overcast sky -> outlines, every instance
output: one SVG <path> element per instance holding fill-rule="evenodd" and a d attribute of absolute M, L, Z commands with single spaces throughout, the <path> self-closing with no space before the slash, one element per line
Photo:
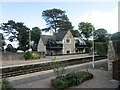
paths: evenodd
<path fill-rule="evenodd" d="M 114 0 L 115 1 L 110 0 L 105 2 L 105 0 L 101 2 L 95 2 L 95 0 L 89 1 L 88 3 L 88 0 L 85 2 L 82 0 L 79 2 L 77 2 L 77 0 L 74 1 L 76 2 L 47 2 L 48 0 L 45 2 L 33 2 L 33 0 L 26 2 L 13 2 L 6 2 L 9 1 L 11 0 L 3 1 L 5 2 L 0 3 L 0 9 L 2 17 L 0 20 L 1 23 L 5 23 L 9 20 L 13 20 L 17 22 L 23 22 L 24 24 L 25 25 L 31 29 L 31 28 L 36 26 L 40 28 L 40 29 L 48 27 L 46 25 L 46 23 L 42 16 L 41 17 L 43 10 L 44 10 L 56 8 L 63 10 L 65 10 L 68 17 L 73 26 L 75 26 L 74 30 L 75 29 L 78 29 L 78 24 L 81 22 L 90 22 L 93 26 L 94 24 L 95 29 L 102 28 L 107 29 L 105 30 L 109 31 L 107 32 L 112 34 L 118 31 L 118 2 Z"/>

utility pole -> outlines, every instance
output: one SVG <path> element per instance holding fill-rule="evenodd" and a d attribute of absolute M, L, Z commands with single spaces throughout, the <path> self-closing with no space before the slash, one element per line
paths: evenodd
<path fill-rule="evenodd" d="M 32 52 L 31 43 L 31 30 L 29 30 L 29 50 L 28 51 Z"/>
<path fill-rule="evenodd" d="M 92 26 L 92 34 L 93 46 L 93 56 L 92 65 L 94 69 L 94 28 Z"/>

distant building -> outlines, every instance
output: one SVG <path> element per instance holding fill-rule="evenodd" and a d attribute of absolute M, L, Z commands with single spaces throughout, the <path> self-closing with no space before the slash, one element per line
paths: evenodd
<path fill-rule="evenodd" d="M 72 32 L 71 34 L 70 30 L 66 31 L 61 31 L 53 35 L 52 33 L 49 35 L 41 35 L 41 37 L 38 44 L 37 51 L 40 52 L 44 52 L 46 54 L 51 54 L 52 51 L 55 51 L 56 54 L 64 54 L 79 53 L 83 53 L 85 52 L 86 44 L 84 40 L 82 38 L 78 37 L 73 37 Z"/>

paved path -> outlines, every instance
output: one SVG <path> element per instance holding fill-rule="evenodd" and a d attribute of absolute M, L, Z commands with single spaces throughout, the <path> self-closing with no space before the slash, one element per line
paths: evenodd
<path fill-rule="evenodd" d="M 52 61 L 55 56 L 46 56 L 46 58 L 44 58 L 33 60 L 6 60 L 2 61 L 2 66 L 0 67 L 4 67 L 18 65 L 22 65 L 26 64 L 39 63 L 39 62 L 42 63 L 40 62 Z M 77 58 L 89 57 L 93 55 L 85 54 L 77 54 L 75 55 L 68 55 L 60 56 L 56 56 L 56 60 L 65 60 Z"/>
<path fill-rule="evenodd" d="M 77 86 L 71 87 L 72 88 L 117 88 L 118 86 L 118 85 L 117 81 L 113 81 L 111 75 L 111 73 L 106 71 L 95 69 L 89 69 L 89 72 L 93 74 L 94 76 L 94 78 L 90 80 L 86 81 L 81 84 Z M 55 78 L 54 77 L 49 77 L 51 78 L 41 79 L 43 80 L 34 81 L 29 83 L 13 86 L 16 88 L 53 88 L 50 83 L 51 79 Z"/>
<path fill-rule="evenodd" d="M 118 86 L 118 85 L 117 81 L 112 80 L 112 73 L 108 71 L 104 71 L 107 70 L 107 61 L 105 58 L 104 60 L 98 61 L 95 62 L 95 69 L 92 69 L 92 65 L 91 64 L 93 63 L 87 63 L 76 65 L 71 66 L 67 67 L 67 72 L 77 71 L 81 70 L 85 70 L 86 66 L 87 67 L 89 68 L 89 72 L 93 74 L 94 76 L 94 78 L 83 83 L 77 86 L 73 87 L 70 88 L 117 88 Z M 52 70 L 48 70 L 48 71 L 39 72 L 31 74 L 23 75 L 14 77 L 10 77 L 9 80 L 14 87 L 17 88 L 52 88 L 50 84 L 51 79 L 55 77 L 53 77 L 54 75 L 54 74 Z M 100 70 L 101 69 L 103 70 Z"/>

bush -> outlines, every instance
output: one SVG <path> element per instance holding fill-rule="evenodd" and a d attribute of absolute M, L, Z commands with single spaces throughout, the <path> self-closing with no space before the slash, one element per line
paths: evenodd
<path fill-rule="evenodd" d="M 66 70 L 66 69 L 65 66 L 66 68 L 66 63 L 65 63 L 58 61 L 58 62 L 54 60 L 56 60 L 56 56 L 53 60 L 53 63 L 51 63 L 51 66 L 53 70 L 56 77 L 63 76 L 65 74 Z"/>
<path fill-rule="evenodd" d="M 26 52 L 24 55 L 25 60 L 33 58 L 32 57 L 32 56 L 30 52 Z"/>
<path fill-rule="evenodd" d="M 103 56 L 107 56 L 108 47 L 108 43 L 106 43 L 96 42 L 95 45 L 95 51 L 96 51 L 98 55 Z"/>
<path fill-rule="evenodd" d="M 31 54 L 32 59 L 39 59 L 40 57 L 38 54 L 34 53 Z"/>
<path fill-rule="evenodd" d="M 30 59 L 39 59 L 40 57 L 38 54 L 29 52 L 26 52 L 24 55 L 25 60 Z"/>
<path fill-rule="evenodd" d="M 60 88 L 67 88 L 71 86 L 78 85 L 78 84 L 90 79 L 94 77 L 93 76 L 91 73 L 83 71 L 81 71 L 74 73 L 75 72 L 71 73 L 68 74 L 63 76 L 57 77 L 56 78 L 51 80 L 51 84 L 53 87 Z"/>
<path fill-rule="evenodd" d="M 8 80 L 6 79 L 2 79 L 0 83 L 2 85 L 2 89 L 0 90 L 15 90 L 10 84 Z"/>

